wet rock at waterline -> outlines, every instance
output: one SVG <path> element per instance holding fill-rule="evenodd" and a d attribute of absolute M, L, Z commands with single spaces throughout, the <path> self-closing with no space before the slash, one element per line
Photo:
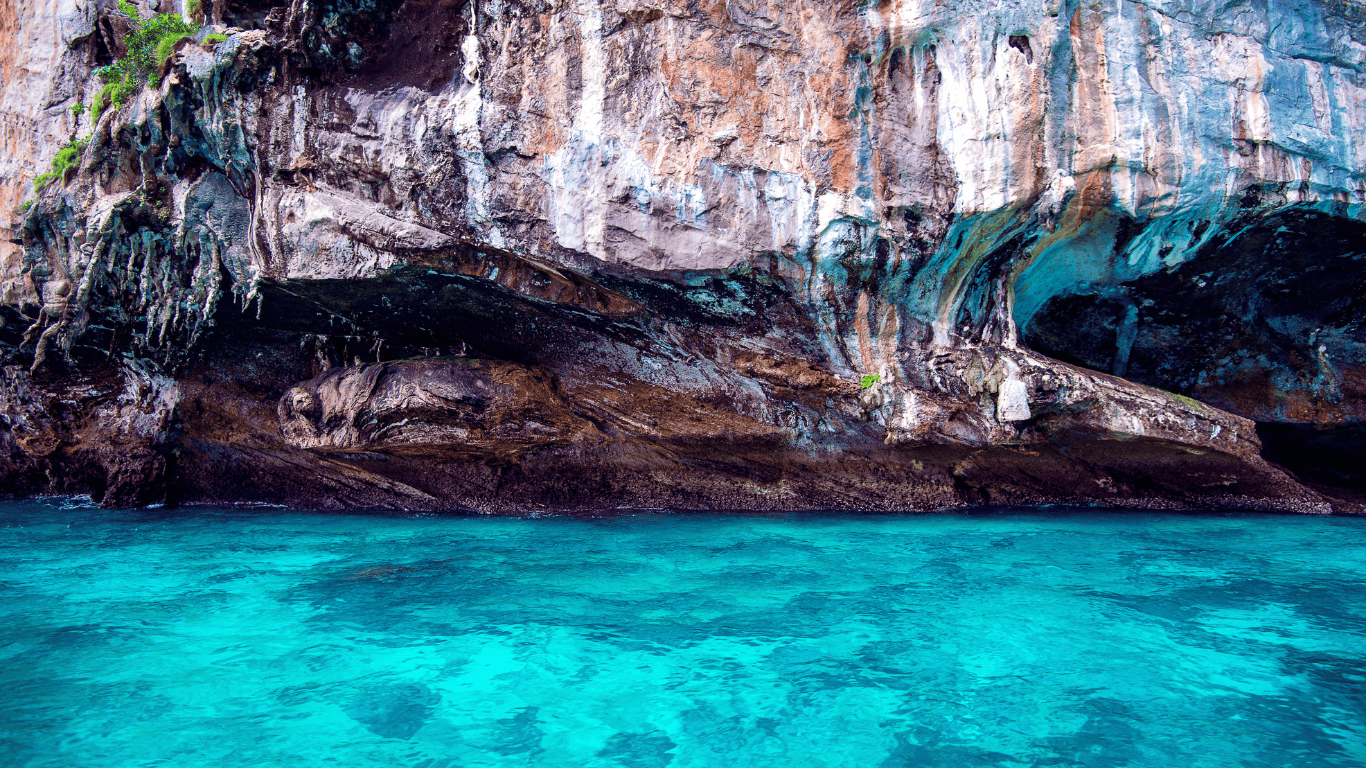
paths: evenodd
<path fill-rule="evenodd" d="M 128 35 L 156 11 L 191 14 L 189 5 L 144 7 L 132 21 L 110 4 L 49 0 L 0 10 L 3 242 L 0 246 L 0 346 L 4 355 L 0 476 L 8 493 L 89 492 L 107 503 L 244 502 L 478 510 L 603 507 L 920 509 L 984 503 L 1089 503 L 1354 511 L 1352 480 L 1336 470 L 1294 465 L 1296 440 L 1353 439 L 1362 414 L 1362 258 L 1366 253 L 1366 15 L 1344 3 L 837 3 L 563 0 L 198 3 L 187 21 L 201 24 L 123 104 L 111 103 L 95 70 L 126 54 Z"/>

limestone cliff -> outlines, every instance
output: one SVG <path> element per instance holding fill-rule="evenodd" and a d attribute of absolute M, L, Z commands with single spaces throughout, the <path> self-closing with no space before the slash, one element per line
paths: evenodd
<path fill-rule="evenodd" d="M 492 511 L 621 507 L 922 509 L 984 503 L 1051 502 L 1353 511 L 1358 474 L 1342 457 L 1366 440 L 1366 270 L 1366 8 L 1353 0 L 1248 2 L 776 0 L 158 0 L 131 19 L 104 0 L 5 0 L 0 10 L 1 201 L 10 218 L 0 261 L 3 368 L 0 477 L 11 493 L 90 492 L 107 503 L 250 502 Z M 105 103 L 95 71 L 125 54 L 129 32 L 157 11 L 204 23 L 125 104 Z M 54 182 L 31 185 L 69 142 L 86 139 Z"/>

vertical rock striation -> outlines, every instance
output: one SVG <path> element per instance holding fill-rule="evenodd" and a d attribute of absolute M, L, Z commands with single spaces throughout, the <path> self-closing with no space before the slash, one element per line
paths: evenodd
<path fill-rule="evenodd" d="M 1355 441 L 1366 387 L 1361 258 L 1366 254 L 1366 13 L 1354 2 L 831 2 L 655 0 L 299 0 L 203 0 L 204 31 L 170 55 L 155 86 L 99 113 L 68 109 L 100 98 L 93 70 L 119 54 L 129 21 L 108 4 L 11 3 L 0 11 L 6 153 L 0 187 L 13 211 L 1 270 L 6 428 L 0 470 L 13 492 L 92 491 L 113 505 L 154 499 L 500 510 L 628 506 L 914 509 L 1009 501 L 1237 506 L 1308 511 L 1353 510 L 1352 471 L 1304 464 L 1294 477 L 1262 458 L 1263 440 L 1281 462 L 1306 429 Z M 32 193 L 28 184 L 67 141 L 90 136 L 78 168 Z M 126 401 L 147 417 L 125 428 L 121 409 Z"/>

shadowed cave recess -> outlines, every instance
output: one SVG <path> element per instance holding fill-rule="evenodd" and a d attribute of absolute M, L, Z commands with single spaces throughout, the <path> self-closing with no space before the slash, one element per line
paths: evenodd
<path fill-rule="evenodd" d="M 964 2 L 732 0 L 449 0 L 149 1 L 132 21 L 111 2 L 38 1 L 1 8 L 0 215 L 0 492 L 89 494 L 105 506 L 238 503 L 501 512 L 634 508 L 924 510 L 987 504 L 1060 504 L 1359 513 L 1366 388 L 1366 12 L 1352 2 Z M 159 13 L 176 13 L 199 30 L 171 46 L 148 84 L 119 105 L 104 97 L 98 70 L 126 54 L 130 31 Z M 68 169 L 52 162 L 70 145 L 79 159 Z"/>

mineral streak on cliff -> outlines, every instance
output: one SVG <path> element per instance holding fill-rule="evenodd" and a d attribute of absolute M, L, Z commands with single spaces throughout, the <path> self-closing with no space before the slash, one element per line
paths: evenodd
<path fill-rule="evenodd" d="M 160 81 L 121 106 L 77 114 L 101 89 L 91 71 L 121 55 L 129 22 L 104 0 L 2 0 L 0 203 L 11 212 L 1 274 L 4 367 L 0 475 L 11 492 L 90 491 L 107 503 L 260 501 L 311 505 L 481 509 L 614 507 L 915 509 L 1010 501 L 1236 506 L 1307 511 L 1353 510 L 1355 471 L 1322 458 L 1360 439 L 1365 389 L 1366 11 L 1356 2 L 975 2 L 727 0 L 214 0 L 141 10 L 202 15 L 207 27 L 166 61 Z M 69 140 L 91 136 L 78 168 L 34 193 L 28 184 Z"/>

